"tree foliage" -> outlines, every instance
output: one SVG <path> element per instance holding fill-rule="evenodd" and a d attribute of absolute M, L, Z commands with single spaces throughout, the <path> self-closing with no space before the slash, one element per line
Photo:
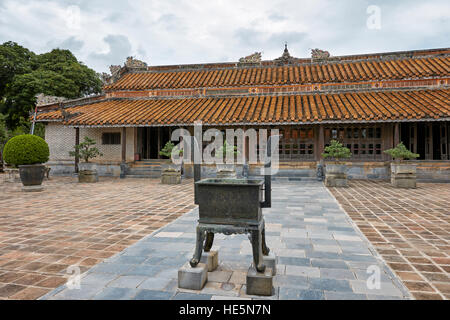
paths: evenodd
<path fill-rule="evenodd" d="M 75 151 L 70 151 L 69 154 L 70 156 L 77 157 L 83 159 L 88 164 L 89 160 L 94 158 L 98 156 L 103 156 L 103 155 L 96 147 L 92 147 L 97 143 L 94 140 L 86 136 L 83 142 L 79 144 L 74 146 Z"/>
<path fill-rule="evenodd" d="M 178 152 L 180 156 L 181 155 L 183 151 L 181 150 L 177 147 L 170 141 L 168 141 L 159 153 L 161 155 L 168 158 L 171 158 L 172 154 L 173 151 Z"/>
<path fill-rule="evenodd" d="M 406 147 L 401 141 L 395 148 L 389 149 L 384 151 L 384 153 L 388 154 L 395 160 L 413 159 L 418 157 L 421 155 L 412 152 L 406 148 Z"/>
<path fill-rule="evenodd" d="M 322 153 L 323 158 L 327 158 L 336 159 L 336 160 L 341 159 L 350 158 L 352 154 L 350 150 L 346 147 L 343 146 L 339 141 L 335 140 L 330 140 L 330 145 L 324 148 L 324 153 Z"/>
<path fill-rule="evenodd" d="M 37 55 L 14 42 L 6 42 L 0 46 L 0 112 L 7 116 L 7 124 L 9 128 L 14 129 L 20 124 L 21 119 L 28 119 L 29 112 L 33 110 L 36 102 L 35 96 L 40 93 L 48 95 L 70 98 L 79 98 L 84 96 L 101 92 L 102 83 L 97 73 L 80 62 L 76 58 L 69 50 L 55 49 L 47 53 Z"/>

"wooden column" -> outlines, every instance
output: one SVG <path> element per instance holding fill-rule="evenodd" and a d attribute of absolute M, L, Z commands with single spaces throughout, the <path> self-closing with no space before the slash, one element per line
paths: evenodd
<path fill-rule="evenodd" d="M 126 127 L 123 127 L 122 130 L 121 138 L 122 156 L 122 163 L 126 163 Z"/>
<path fill-rule="evenodd" d="M 400 142 L 400 131 L 399 124 L 397 121 L 394 125 L 394 146 L 397 146 Z"/>
<path fill-rule="evenodd" d="M 160 155 L 159 152 L 161 149 L 161 127 L 158 127 L 157 132 L 157 158 L 160 159 Z"/>
<path fill-rule="evenodd" d="M 427 159 L 429 160 L 433 160 L 433 127 L 432 123 L 428 123 L 427 125 L 428 131 L 428 146 L 429 146 L 427 154 Z"/>
<path fill-rule="evenodd" d="M 75 128 L 75 145 L 79 145 L 80 143 L 80 130 L 77 126 L 77 128 Z M 79 171 L 78 165 L 79 163 L 79 157 L 77 154 L 75 157 L 75 173 L 78 173 Z"/>
<path fill-rule="evenodd" d="M 321 155 L 324 151 L 324 129 L 323 125 L 319 125 L 318 132 L 318 136 L 316 140 L 317 141 L 316 152 L 316 160 L 319 161 L 323 158 L 322 157 Z M 317 133 L 317 130 L 316 131 Z"/>
<path fill-rule="evenodd" d="M 393 135 L 394 129 L 394 125 L 392 124 L 387 123 L 381 127 L 383 131 L 382 134 L 383 139 L 382 140 L 382 151 L 393 148 L 393 143 L 394 139 Z M 386 161 L 390 159 L 390 155 L 383 153 L 382 158 Z"/>

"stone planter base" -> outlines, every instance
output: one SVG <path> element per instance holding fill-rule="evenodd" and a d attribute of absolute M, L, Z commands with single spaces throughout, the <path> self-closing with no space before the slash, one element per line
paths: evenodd
<path fill-rule="evenodd" d="M 80 170 L 78 175 L 78 179 L 80 183 L 94 183 L 98 182 L 98 174 L 96 170 Z"/>
<path fill-rule="evenodd" d="M 325 177 L 325 185 L 328 187 L 348 187 L 347 177 L 346 170 L 346 166 L 341 164 L 329 163 L 330 164 L 326 164 Z"/>
<path fill-rule="evenodd" d="M 39 192 L 44 190 L 44 187 L 41 185 L 37 185 L 33 186 L 22 186 L 22 191 L 25 192 Z"/>
<path fill-rule="evenodd" d="M 391 163 L 391 183 L 393 187 L 400 188 L 416 188 L 416 164 L 400 163 Z"/>
<path fill-rule="evenodd" d="M 163 171 L 161 175 L 161 183 L 164 184 L 170 184 L 168 185 L 177 184 L 181 184 L 181 172 L 179 171 Z"/>
<path fill-rule="evenodd" d="M 218 171 L 217 174 L 217 178 L 221 179 L 224 178 L 231 178 L 233 179 L 237 177 L 235 171 Z"/>
<path fill-rule="evenodd" d="M 325 185 L 328 187 L 348 187 L 347 177 L 346 174 L 326 174 L 325 179 Z"/>

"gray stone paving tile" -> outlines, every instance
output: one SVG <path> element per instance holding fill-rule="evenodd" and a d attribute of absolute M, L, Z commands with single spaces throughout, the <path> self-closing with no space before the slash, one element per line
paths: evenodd
<path fill-rule="evenodd" d="M 320 277 L 323 278 L 333 279 L 348 280 L 356 280 L 355 274 L 351 271 L 346 269 L 323 268 L 320 268 Z"/>
<path fill-rule="evenodd" d="M 335 269 L 347 269 L 349 268 L 345 261 L 343 260 L 334 260 L 320 259 L 315 258 L 311 259 L 311 265 L 314 267 L 326 268 Z"/>
<path fill-rule="evenodd" d="M 85 286 L 80 286 L 80 289 L 71 289 L 67 288 L 58 293 L 49 299 L 51 299 L 51 300 L 55 299 L 74 300 L 88 300 L 92 298 L 104 288 L 102 286 L 90 285 L 83 285 Z"/>
<path fill-rule="evenodd" d="M 320 277 L 320 272 L 319 268 L 313 267 L 296 266 L 286 265 L 286 275 L 295 275 L 311 277 Z"/>
<path fill-rule="evenodd" d="M 160 278 L 173 279 L 177 279 L 178 275 L 178 268 L 168 268 L 161 271 L 155 275 L 156 277 Z"/>
<path fill-rule="evenodd" d="M 274 281 L 274 286 L 281 287 L 302 288 L 306 289 L 309 288 L 310 284 L 308 278 L 309 277 L 303 276 L 281 275 L 276 275 L 274 278 L 273 283 Z"/>
<path fill-rule="evenodd" d="M 363 294 L 358 294 L 347 292 L 335 292 L 325 291 L 325 299 L 328 300 L 366 300 L 368 299 L 367 295 Z"/>
<path fill-rule="evenodd" d="M 137 292 L 137 289 L 123 288 L 116 288 L 106 287 L 99 293 L 92 298 L 95 300 L 128 300 L 133 299 Z"/>
<path fill-rule="evenodd" d="M 176 300 L 211 300 L 213 296 L 214 295 L 203 294 L 187 293 L 183 292 L 179 292 L 171 299 Z"/>
<path fill-rule="evenodd" d="M 86 274 L 81 280 L 81 285 L 93 285 L 104 286 L 118 277 L 118 275 L 116 274 L 112 274 L 98 273 L 93 272 Z"/>
<path fill-rule="evenodd" d="M 110 263 L 106 263 L 104 262 L 90 269 L 91 272 L 100 273 L 105 273 L 121 275 L 126 273 L 135 267 L 135 265 L 131 264 Z"/>
<path fill-rule="evenodd" d="M 143 282 L 147 279 L 145 276 L 125 275 L 127 276 L 121 276 L 107 284 L 108 287 L 127 288 L 136 288 Z"/>
<path fill-rule="evenodd" d="M 144 256 L 136 256 L 122 255 L 118 255 L 113 258 L 107 260 L 108 263 L 130 264 L 139 264 L 143 262 L 148 258 Z"/>
<path fill-rule="evenodd" d="M 156 278 L 148 278 L 138 286 L 138 289 L 143 289 L 161 291 L 165 289 L 170 283 L 173 280 L 171 279 L 162 278 L 158 278 L 154 277 Z"/>
<path fill-rule="evenodd" d="M 352 287 L 350 286 L 350 282 L 347 280 L 328 279 L 320 278 L 311 278 L 310 281 L 310 288 L 314 290 L 332 291 L 347 292 L 352 292 Z"/>
<path fill-rule="evenodd" d="M 158 291 L 151 290 L 147 290 L 143 289 L 145 290 L 139 290 L 134 298 L 136 300 L 167 300 L 171 299 L 174 295 L 174 292 Z"/>
<path fill-rule="evenodd" d="M 287 257 L 281 256 L 283 257 L 278 257 L 278 262 L 281 264 L 289 265 L 302 266 L 311 266 L 311 264 L 310 259 L 306 258 L 292 257 Z"/>
<path fill-rule="evenodd" d="M 283 287 L 279 289 L 279 298 L 282 300 L 324 300 L 325 296 L 323 291 L 313 290 L 307 290 L 292 288 Z"/>
<path fill-rule="evenodd" d="M 392 296 L 403 297 L 403 293 L 397 287 L 392 284 L 392 282 L 381 282 L 380 285 L 380 289 L 369 289 L 367 285 L 367 281 L 354 280 L 350 281 L 350 282 L 354 292 L 357 293 L 362 293 L 370 295 L 375 295 Z"/>
<path fill-rule="evenodd" d="M 378 295 L 367 294 L 368 300 L 404 300 L 401 297 L 397 296 Z"/>

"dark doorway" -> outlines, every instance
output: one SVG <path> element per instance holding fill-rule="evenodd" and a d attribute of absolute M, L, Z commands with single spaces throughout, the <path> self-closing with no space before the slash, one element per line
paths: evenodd
<path fill-rule="evenodd" d="M 432 129 L 432 141 L 433 139 L 432 146 L 432 151 L 433 159 L 436 160 L 441 160 L 441 138 L 440 125 L 438 122 L 437 124 L 433 124 Z"/>
<path fill-rule="evenodd" d="M 159 155 L 159 151 L 163 148 L 166 142 L 170 140 L 170 128 L 162 127 L 142 127 L 138 129 L 137 135 L 138 143 L 138 152 L 142 160 L 147 159 L 157 159 L 161 158 Z"/>

